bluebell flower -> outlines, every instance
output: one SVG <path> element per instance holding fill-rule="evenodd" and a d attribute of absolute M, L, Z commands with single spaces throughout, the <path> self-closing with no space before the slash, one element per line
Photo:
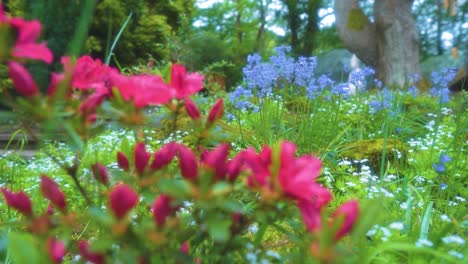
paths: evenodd
<path fill-rule="evenodd" d="M 440 162 L 442 163 L 446 163 L 451 161 L 451 159 L 448 155 L 442 154 L 440 156 Z"/>
<path fill-rule="evenodd" d="M 450 98 L 449 97 L 450 92 L 448 88 L 448 83 L 454 78 L 456 73 L 455 69 L 444 69 L 440 72 L 434 72 L 431 74 L 433 85 L 429 91 L 432 97 L 439 97 L 441 103 L 445 103 L 449 102 Z"/>
<path fill-rule="evenodd" d="M 439 174 L 442 174 L 446 169 L 445 164 L 441 163 L 434 163 L 433 166 L 434 170 Z"/>
<path fill-rule="evenodd" d="M 408 93 L 414 98 L 416 98 L 418 96 L 419 92 L 418 88 L 414 85 L 413 85 L 408 89 Z"/>
<path fill-rule="evenodd" d="M 445 183 L 441 183 L 440 185 L 440 189 L 443 190 L 447 189 L 448 185 Z"/>

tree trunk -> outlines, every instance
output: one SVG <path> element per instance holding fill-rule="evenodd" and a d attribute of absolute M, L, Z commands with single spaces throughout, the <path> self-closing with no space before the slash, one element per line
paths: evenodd
<path fill-rule="evenodd" d="M 307 22 L 304 37 L 304 42 L 301 56 L 302 55 L 307 56 L 311 55 L 315 45 L 314 41 L 317 34 L 319 30 L 318 25 L 318 10 L 322 4 L 322 0 L 309 0 L 307 4 Z"/>
<path fill-rule="evenodd" d="M 407 82 L 409 75 L 420 74 L 419 58 L 418 33 L 416 24 L 411 14 L 411 7 L 414 0 L 383 0 L 375 1 L 374 6 L 374 12 L 375 22 L 371 22 L 364 14 L 360 8 L 358 0 L 335 0 L 335 4 L 336 24 L 340 38 L 343 40 L 345 46 L 366 64 L 376 69 L 379 77 L 388 86 L 394 86 L 403 87 Z"/>

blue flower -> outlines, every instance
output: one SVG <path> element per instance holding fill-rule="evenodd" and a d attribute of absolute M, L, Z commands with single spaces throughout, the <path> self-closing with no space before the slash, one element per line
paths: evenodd
<path fill-rule="evenodd" d="M 444 164 L 442 163 L 434 163 L 433 166 L 434 170 L 439 174 L 443 174 L 441 173 L 445 172 L 446 168 Z"/>
<path fill-rule="evenodd" d="M 451 161 L 451 159 L 448 155 L 442 154 L 440 156 L 440 162 L 445 164 L 446 163 Z"/>

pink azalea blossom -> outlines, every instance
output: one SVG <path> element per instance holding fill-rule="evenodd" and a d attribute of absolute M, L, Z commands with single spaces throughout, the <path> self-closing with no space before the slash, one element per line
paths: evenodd
<path fill-rule="evenodd" d="M 171 79 L 169 84 L 171 88 L 175 91 L 175 98 L 179 99 L 183 99 L 194 94 L 198 92 L 203 88 L 203 84 L 204 76 L 194 73 L 187 74 L 186 69 L 184 66 L 177 64 L 173 64 L 171 68 Z"/>
<path fill-rule="evenodd" d="M 121 76 L 114 76 L 113 82 L 115 86 L 124 100 L 133 102 L 134 106 L 138 108 L 154 105 L 161 105 L 170 101 L 174 95 L 174 91 L 172 90 L 165 84 L 160 76 L 152 75 L 137 75 L 126 77 L 128 76 L 119 75 Z"/>
<path fill-rule="evenodd" d="M 27 21 L 21 18 L 13 18 L 9 19 L 8 23 L 17 33 L 17 38 L 12 51 L 12 56 L 18 58 L 23 58 L 43 61 L 49 64 L 53 61 L 53 54 L 47 47 L 45 43 L 36 43 L 40 35 L 42 28 L 40 22 L 37 20 Z"/>

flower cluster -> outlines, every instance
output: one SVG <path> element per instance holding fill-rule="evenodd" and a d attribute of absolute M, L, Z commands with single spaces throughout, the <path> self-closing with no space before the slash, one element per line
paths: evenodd
<path fill-rule="evenodd" d="M 115 154 L 118 167 L 111 169 L 99 162 L 92 162 L 87 169 L 95 177 L 84 184 L 84 177 L 78 168 L 84 164 L 82 151 L 76 151 L 72 165 L 60 164 L 67 175 L 71 177 L 81 199 L 73 198 L 63 191 L 67 186 L 44 174 L 40 176 L 40 192 L 42 197 L 33 201 L 25 191 L 12 188 L 1 188 L 6 205 L 19 213 L 18 223 L 23 224 L 27 229 L 12 232 L 26 232 L 31 235 L 32 247 L 39 246 L 44 256 L 54 263 L 66 262 L 70 259 L 94 263 L 134 262 L 141 263 L 179 262 L 179 258 L 193 262 L 200 262 L 199 256 L 210 257 L 212 250 L 220 256 L 239 247 L 250 225 L 265 220 L 264 216 L 273 213 L 280 217 L 282 212 L 271 212 L 272 203 L 283 202 L 299 209 L 306 227 L 309 232 L 299 244 L 304 245 L 313 258 L 329 260 L 336 243 L 353 228 L 359 213 L 358 203 L 352 199 L 328 215 L 328 206 L 332 198 L 331 191 L 317 183 L 321 167 L 321 161 L 310 155 L 296 156 L 296 146 L 290 142 L 283 142 L 272 148 L 266 145 L 258 155 L 252 147 L 231 156 L 229 144 L 211 140 L 212 133 L 224 113 L 224 102 L 220 98 L 205 114 L 189 97 L 202 89 L 204 76 L 194 73 L 187 73 L 184 66 L 176 64 L 171 65 L 170 78 L 146 74 L 127 76 L 96 59 L 86 56 L 76 59 L 64 57 L 61 61 L 65 72 L 52 74 L 46 95 L 42 96 L 32 77 L 19 59 L 36 59 L 50 63 L 53 57 L 44 44 L 35 44 L 40 32 L 40 24 L 36 21 L 29 22 L 6 16 L 0 4 L 0 30 L 12 30 L 14 34 L 0 34 L 16 38 L 13 45 L 1 50 L 0 61 L 8 63 L 13 86 L 21 96 L 18 105 L 28 107 L 32 116 L 65 104 L 60 115 L 46 115 L 34 121 L 53 123 L 68 122 L 67 131 L 87 129 L 93 133 L 97 114 L 115 104 L 114 113 L 122 115 L 119 123 L 133 125 L 146 116 L 142 108 L 150 106 L 165 106 L 171 113 L 175 125 L 179 113 L 184 110 L 195 127 L 193 134 L 198 140 L 193 147 L 179 143 L 169 142 L 154 152 L 148 151 L 145 134 L 139 127 L 135 129 L 136 144 L 132 148 L 122 149 Z M 305 85 L 314 80 L 304 72 L 312 71 L 316 63 L 315 59 L 301 59 L 297 62 L 286 59 L 284 51 L 279 48 L 277 57 L 272 57 L 272 68 L 283 80 Z M 248 211 L 238 197 L 249 197 L 257 206 Z M 267 87 L 274 81 L 267 78 L 257 82 L 254 87 Z M 77 141 L 90 139 L 72 131 L 71 136 Z M 255 72 L 260 64 L 258 58 L 250 57 Z M 190 220 L 186 221 L 182 215 L 184 210 L 189 212 Z M 286 63 L 296 63 L 293 72 Z M 61 119 L 66 114 L 71 120 Z M 326 239 L 333 243 L 321 243 Z M 205 145 L 203 139 L 210 139 Z"/>

